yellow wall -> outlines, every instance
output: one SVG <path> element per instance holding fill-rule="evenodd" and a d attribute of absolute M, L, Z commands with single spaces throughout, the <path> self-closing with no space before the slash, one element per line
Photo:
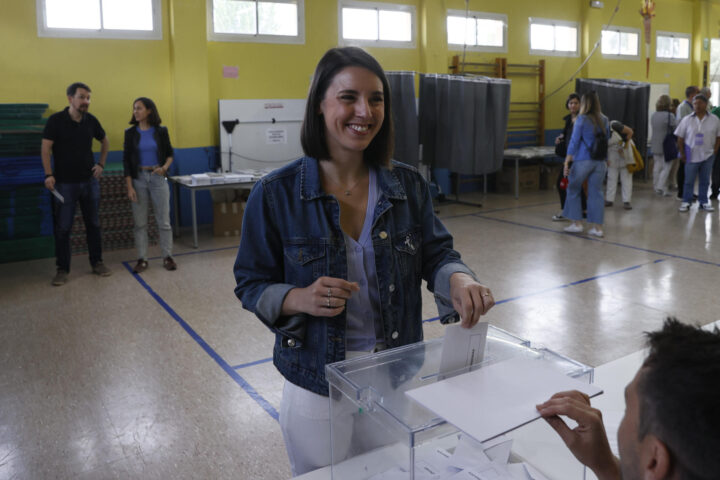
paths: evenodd
<path fill-rule="evenodd" d="M 218 144 L 217 100 L 224 98 L 301 98 L 305 96 L 315 64 L 324 51 L 338 43 L 338 10 L 336 0 L 305 0 L 305 45 L 291 45 L 207 41 L 205 0 L 162 0 L 163 40 L 118 40 L 38 38 L 35 2 L 27 0 L 4 0 L 0 22 L 0 68 L 3 80 L 0 84 L 0 102 L 42 102 L 50 104 L 50 112 L 58 111 L 68 104 L 63 90 L 72 81 L 84 81 L 93 88 L 92 111 L 106 127 L 113 151 L 121 149 L 122 133 L 130 116 L 132 99 L 142 95 L 154 98 L 177 147 L 199 147 Z M 702 83 L 702 63 L 710 58 L 701 40 L 720 31 L 720 6 L 711 0 L 657 0 L 657 15 L 653 21 L 653 39 L 649 79 L 645 75 L 644 44 L 640 61 L 603 59 L 598 50 L 581 72 L 581 77 L 616 78 L 657 83 L 669 83 L 672 96 L 681 98 L 685 85 Z M 546 57 L 546 92 L 550 93 L 564 83 L 578 68 L 598 37 L 602 25 L 608 21 L 616 4 L 615 0 L 605 0 L 604 9 L 590 9 L 587 0 L 512 0 L 512 9 L 508 0 L 469 0 L 470 10 L 504 13 L 509 17 L 508 54 L 467 53 L 467 61 L 490 61 L 499 56 L 506 57 L 510 63 L 536 63 L 541 57 L 529 54 L 528 16 L 578 21 L 581 26 L 581 54 L 577 57 Z M 369 49 L 386 69 L 445 73 L 453 55 L 463 53 L 448 50 L 445 27 L 446 9 L 465 10 L 465 0 L 395 0 L 417 7 L 418 30 L 417 49 Z M 661 63 L 654 60 L 654 33 L 656 29 L 680 32 L 694 32 L 690 63 Z M 547 103 L 546 128 L 560 128 L 565 98 L 574 88 L 574 80 L 564 87 Z M 613 24 L 641 28 L 640 1 L 624 0 Z M 513 100 L 535 96 L 535 83 L 516 79 L 513 84 Z M 239 79 L 222 78 L 224 65 L 239 67 Z"/>

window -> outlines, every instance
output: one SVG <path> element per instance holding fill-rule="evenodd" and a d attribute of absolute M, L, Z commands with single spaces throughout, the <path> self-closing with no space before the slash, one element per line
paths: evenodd
<path fill-rule="evenodd" d="M 304 44 L 304 0 L 207 0 L 208 39 L 218 41 Z"/>
<path fill-rule="evenodd" d="M 656 31 L 656 60 L 670 62 L 689 62 L 690 48 L 690 41 L 691 37 L 689 34 L 666 32 Z"/>
<path fill-rule="evenodd" d="M 162 39 L 162 32 L 160 0 L 36 0 L 38 29 L 38 35 L 42 37 L 98 38 L 143 39 Z"/>
<path fill-rule="evenodd" d="M 613 27 L 602 29 L 602 34 L 601 51 L 604 56 L 609 57 L 635 59 L 639 58 L 640 54 L 639 46 L 640 30 L 626 27 Z"/>
<path fill-rule="evenodd" d="M 346 45 L 355 45 L 389 47 L 416 48 L 415 20 L 415 6 L 384 3 L 377 3 L 348 0 L 339 0 L 339 43 Z"/>
<path fill-rule="evenodd" d="M 535 18 L 530 18 L 530 54 L 565 56 L 578 56 L 579 28 L 577 22 L 572 22 Z"/>
<path fill-rule="evenodd" d="M 449 46 L 460 46 L 467 45 L 468 50 L 488 52 L 507 52 L 507 15 L 478 12 L 468 12 L 467 17 L 465 11 L 459 10 L 449 10 L 447 18 L 447 37 Z"/>

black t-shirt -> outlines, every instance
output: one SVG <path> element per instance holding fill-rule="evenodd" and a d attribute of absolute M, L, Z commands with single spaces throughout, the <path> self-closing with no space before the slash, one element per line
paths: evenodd
<path fill-rule="evenodd" d="M 102 141 L 106 135 L 104 130 L 98 120 L 91 114 L 85 113 L 80 122 L 74 121 L 70 116 L 68 106 L 63 111 L 55 113 L 48 118 L 43 134 L 43 138 L 53 141 L 52 150 L 54 161 L 54 174 L 56 181 L 62 183 L 88 181 L 92 176 L 92 168 L 94 164 L 94 157 L 92 151 L 92 138 Z"/>

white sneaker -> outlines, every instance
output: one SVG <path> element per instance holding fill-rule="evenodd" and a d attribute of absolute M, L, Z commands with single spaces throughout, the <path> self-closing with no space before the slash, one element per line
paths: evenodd
<path fill-rule="evenodd" d="M 552 216 L 552 218 L 553 221 L 564 221 L 568 220 L 567 218 L 562 215 L 562 213 L 559 213 Z"/>
<path fill-rule="evenodd" d="M 589 235 L 595 236 L 601 238 L 605 237 L 604 236 L 604 234 L 602 230 L 595 227 L 592 227 L 588 232 Z"/>
<path fill-rule="evenodd" d="M 704 210 L 710 212 L 714 211 L 714 207 L 709 203 L 705 203 L 707 204 L 700 204 L 699 207 L 700 210 Z"/>
<path fill-rule="evenodd" d="M 579 224 L 573 223 L 572 224 L 568 226 L 563 229 L 565 232 L 572 233 L 581 233 L 583 230 L 583 226 Z"/>
<path fill-rule="evenodd" d="M 678 211 L 682 212 L 686 212 L 689 210 L 690 204 L 687 202 L 682 202 L 679 207 Z"/>

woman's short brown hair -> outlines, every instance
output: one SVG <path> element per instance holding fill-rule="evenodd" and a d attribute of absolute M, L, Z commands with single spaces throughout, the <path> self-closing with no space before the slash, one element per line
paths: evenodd
<path fill-rule="evenodd" d="M 392 117 L 390 86 L 382 68 L 375 58 L 362 49 L 356 47 L 332 48 L 326 52 L 317 65 L 308 96 L 301 132 L 301 144 L 306 155 L 320 160 L 330 158 L 325 135 L 325 123 L 320 109 L 320 105 L 335 75 L 345 68 L 353 66 L 364 68 L 375 74 L 380 80 L 383 86 L 384 106 L 384 120 L 381 128 L 363 153 L 364 162 L 368 165 L 389 167 L 394 149 L 394 131 Z"/>
<path fill-rule="evenodd" d="M 671 104 L 671 100 L 669 96 L 664 94 L 657 99 L 656 104 L 656 111 L 669 111 L 670 109 Z"/>

